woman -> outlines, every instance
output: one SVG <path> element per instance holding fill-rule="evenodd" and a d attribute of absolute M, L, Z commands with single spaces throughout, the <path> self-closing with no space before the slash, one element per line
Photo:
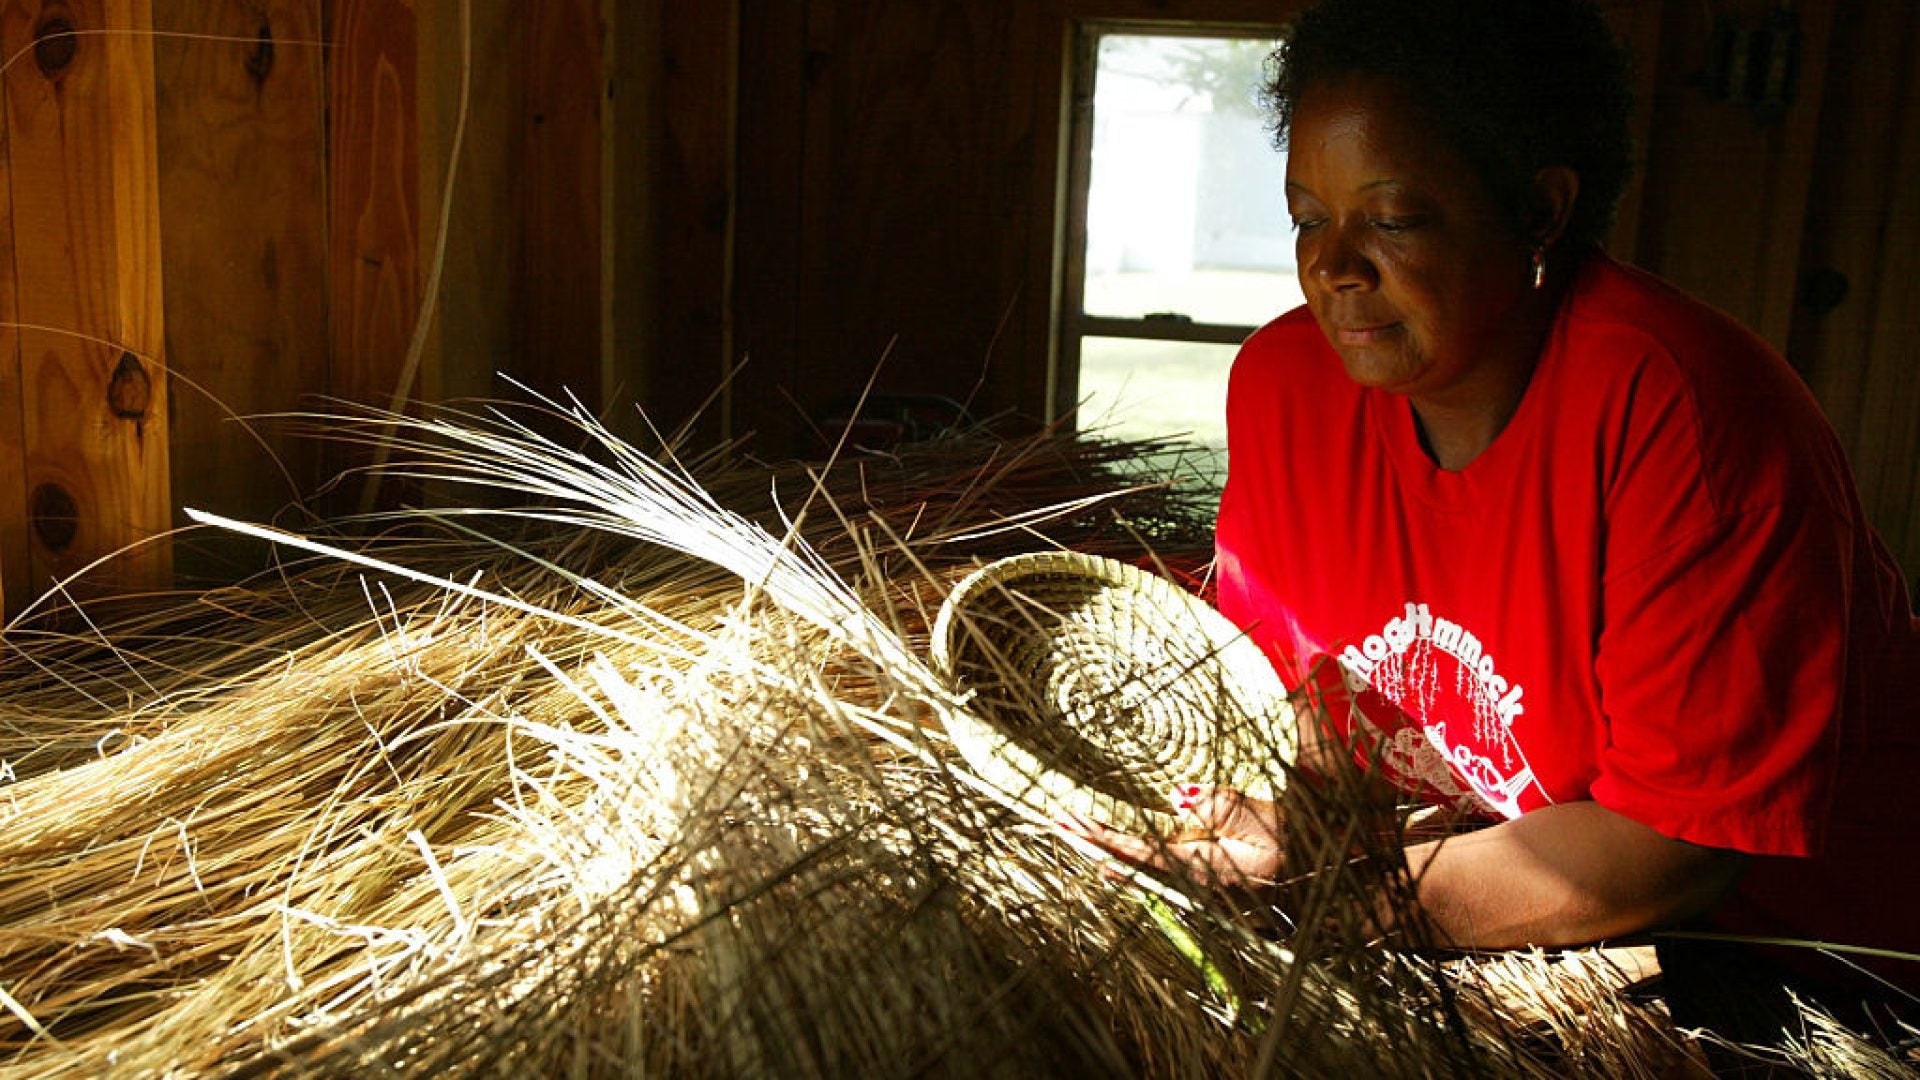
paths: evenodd
<path fill-rule="evenodd" d="M 1582 0 L 1331 0 L 1299 19 L 1276 55 L 1270 94 L 1288 157 L 1285 188 L 1306 304 L 1253 335 L 1235 363 L 1228 404 L 1230 468 L 1217 535 L 1219 606 L 1263 646 L 1291 687 L 1331 670 L 1351 695 L 1321 739 L 1354 748 L 1400 788 L 1498 823 L 1406 854 L 1427 916 L 1450 941 L 1469 946 L 1568 945 L 1701 921 L 1721 930 L 1920 952 L 1920 827 L 1906 788 L 1920 773 L 1920 640 L 1899 573 L 1864 519 L 1842 452 L 1811 395 L 1779 355 L 1728 317 L 1608 257 L 1598 246 L 1630 171 L 1625 66 L 1599 15 Z M 1093 838 L 1134 861 L 1244 883 L 1283 876 L 1280 810 L 1227 792 L 1186 791 L 1182 799 L 1213 835 L 1167 847 L 1088 825 Z"/>

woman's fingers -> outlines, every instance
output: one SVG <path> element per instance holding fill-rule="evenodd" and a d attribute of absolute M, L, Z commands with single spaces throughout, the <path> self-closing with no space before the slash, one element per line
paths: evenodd
<path fill-rule="evenodd" d="M 1190 815 L 1200 827 L 1217 836 L 1280 847 L 1281 829 L 1277 807 L 1272 801 L 1251 797 L 1233 789 L 1190 785 L 1178 790 L 1175 805 Z"/>
<path fill-rule="evenodd" d="M 1241 808 L 1239 821 L 1251 824 L 1252 838 L 1220 834 L 1166 839 L 1130 834 L 1075 815 L 1062 819 L 1060 827 L 1091 842 L 1134 866 L 1182 875 L 1210 886 L 1242 886 L 1272 879 L 1279 866 L 1279 849 L 1266 825 L 1251 808 Z"/>
<path fill-rule="evenodd" d="M 1132 864 L 1163 870 L 1172 869 L 1160 859 L 1166 845 L 1156 840 L 1120 831 L 1077 815 L 1067 815 L 1059 823 L 1062 828 L 1098 846 Z"/>

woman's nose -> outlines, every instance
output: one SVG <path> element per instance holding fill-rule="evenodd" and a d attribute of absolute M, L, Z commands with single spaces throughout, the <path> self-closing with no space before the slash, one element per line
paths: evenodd
<path fill-rule="evenodd" d="M 1312 254 L 1311 271 L 1318 284 L 1331 291 L 1371 287 L 1378 282 L 1375 267 L 1343 229 L 1328 228 L 1318 237 Z"/>

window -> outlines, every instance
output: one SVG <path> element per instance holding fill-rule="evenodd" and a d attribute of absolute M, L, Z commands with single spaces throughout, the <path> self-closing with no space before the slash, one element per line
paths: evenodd
<path fill-rule="evenodd" d="M 1086 25 L 1077 50 L 1061 319 L 1053 400 L 1057 412 L 1074 411 L 1077 427 L 1122 438 L 1177 437 L 1196 443 L 1195 466 L 1213 482 L 1225 473 L 1225 381 L 1237 344 L 1261 324 L 1300 302 L 1283 190 L 1284 163 L 1257 100 L 1271 38 L 1250 34 L 1201 35 Z"/>

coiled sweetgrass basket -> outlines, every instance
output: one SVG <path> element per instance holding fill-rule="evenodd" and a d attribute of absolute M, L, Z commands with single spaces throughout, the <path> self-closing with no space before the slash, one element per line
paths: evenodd
<path fill-rule="evenodd" d="M 1211 784 L 1270 799 L 1283 783 L 1281 763 L 1293 759 L 1294 719 L 1284 688 L 1261 650 L 1212 607 L 1167 580 L 1117 560 L 1068 552 L 1017 555 L 988 564 L 962 580 L 944 601 L 934 624 L 931 649 L 935 664 L 969 705 L 946 721 L 949 735 L 969 765 L 993 786 L 1045 813 L 1079 815 L 1126 831 L 1164 835 L 1176 828 L 1168 797 L 1181 784 Z"/>

